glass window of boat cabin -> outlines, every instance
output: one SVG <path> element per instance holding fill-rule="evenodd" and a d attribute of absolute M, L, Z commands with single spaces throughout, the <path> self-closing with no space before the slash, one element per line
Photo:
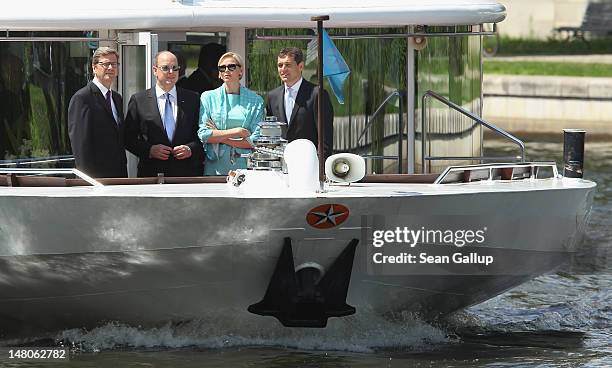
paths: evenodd
<path fill-rule="evenodd" d="M 427 39 L 426 48 L 415 52 L 416 65 L 415 122 L 416 140 L 415 165 L 417 172 L 422 172 L 421 157 L 421 135 L 423 128 L 421 109 L 421 98 L 426 91 L 430 90 L 435 92 L 468 111 L 481 117 L 481 92 L 482 84 L 481 61 L 481 37 L 476 35 L 464 35 L 472 31 L 472 26 L 463 26 L 443 27 L 428 27 L 427 31 L 432 34 Z M 469 118 L 432 99 L 428 99 L 426 107 L 427 132 L 426 155 L 433 156 L 482 156 L 482 127 Z M 475 161 L 453 160 L 435 160 L 429 162 L 428 172 L 433 173 L 440 172 L 450 165 L 480 163 Z M 459 33 L 463 35 L 443 36 L 436 36 L 436 33 Z"/>
<path fill-rule="evenodd" d="M 23 158 L 71 155 L 71 150 L 67 127 L 67 111 L 69 102 L 73 94 L 88 83 L 93 77 L 90 65 L 92 52 L 99 46 L 99 42 L 81 40 L 87 37 L 98 37 L 97 32 L 10 32 L 10 37 L 31 38 L 25 41 L 5 40 L 0 41 L 0 60 L 3 66 L 0 70 L 0 161 L 10 161 Z M 226 46 L 226 37 L 225 33 L 188 33 L 184 41 L 160 43 L 160 49 L 168 49 L 185 57 L 187 77 L 197 68 L 200 49 L 202 45 L 213 42 Z M 74 41 L 49 41 L 52 37 L 74 38 Z M 73 166 L 72 162 L 58 162 L 53 166 Z"/>
<path fill-rule="evenodd" d="M 67 129 L 67 110 L 70 99 L 74 93 L 92 79 L 90 57 L 94 49 L 98 47 L 98 42 L 74 41 L 39 41 L 41 37 L 73 37 L 77 38 L 96 37 L 96 33 L 70 32 L 10 32 L 9 37 L 30 37 L 28 41 L 0 40 L 0 118 L 0 160 L 12 160 L 20 158 L 43 157 L 72 154 Z"/>
<path fill-rule="evenodd" d="M 219 45 L 223 48 L 227 48 L 227 32 L 200 32 L 194 33 L 187 32 L 184 41 L 170 41 L 166 42 L 160 41 L 158 46 L 159 50 L 168 50 L 177 55 L 178 60 L 181 65 L 181 69 L 179 73 L 179 77 L 189 78 L 195 72 L 198 67 L 201 52 L 204 45 L 211 44 L 215 44 Z M 218 60 L 214 60 L 214 65 L 216 66 Z"/>
<path fill-rule="evenodd" d="M 11 32 L 11 36 L 32 37 L 30 41 L 0 42 L 0 58 L 3 66 L 0 70 L 0 160 L 71 154 L 66 121 L 68 103 L 72 95 L 92 78 L 89 57 L 99 43 L 83 41 L 42 41 L 36 37 L 97 37 L 94 33 L 72 32 Z M 393 98 L 385 105 L 370 129 L 358 140 L 365 127 L 366 122 L 389 94 L 396 90 L 406 91 L 406 56 L 407 42 L 405 37 L 391 38 L 346 40 L 338 38 L 334 41 L 351 69 L 351 73 L 344 87 L 345 105 L 340 105 L 332 93 L 331 98 L 335 113 L 334 126 L 334 149 L 368 155 L 397 155 L 397 121 L 399 117 L 399 99 Z M 418 173 L 420 160 L 420 98 L 425 91 L 431 89 L 472 112 L 480 113 L 481 74 L 480 69 L 480 38 L 472 36 L 454 36 L 450 37 L 428 37 L 427 47 L 416 53 L 415 107 L 414 116 L 416 134 L 415 155 Z M 478 155 L 481 145 L 480 127 L 431 100 L 428 105 L 428 154 Z M 280 47 L 297 46 L 307 50 L 308 41 L 266 41 L 258 39 L 258 35 L 312 34 L 311 30 L 250 30 L 248 34 L 249 86 L 263 95 L 280 84 L 276 69 L 276 56 Z M 212 40 L 224 44 L 225 38 L 217 34 L 187 36 L 187 42 L 168 43 L 169 50 L 186 55 L 186 76 L 195 69 L 200 46 Z M 368 160 L 369 173 L 397 172 L 397 160 Z M 328 29 L 330 35 L 349 33 L 373 33 L 373 29 Z M 311 80 L 316 79 L 316 63 L 309 57 L 304 76 Z M 449 163 L 436 161 L 430 172 L 438 171 Z M 376 29 L 378 33 L 402 33 L 395 29 Z M 438 27 L 439 32 L 449 32 L 448 27 Z M 404 135 L 407 121 L 404 116 Z"/>
<path fill-rule="evenodd" d="M 397 135 L 397 122 L 399 110 L 399 99 L 395 98 L 384 106 L 376 121 L 359 142 L 358 139 L 367 123 L 367 117 L 372 115 L 390 93 L 401 89 L 405 84 L 405 41 L 399 38 L 361 39 L 333 39 L 334 43 L 344 58 L 351 71 L 343 86 L 344 104 L 340 104 L 325 79 L 325 89 L 329 92 L 334 111 L 334 152 L 352 152 L 372 156 L 381 156 L 387 153 L 397 154 L 397 144 L 388 141 Z M 249 86 L 263 96 L 272 89 L 280 85 L 276 64 L 277 54 L 281 48 L 292 46 L 299 47 L 304 51 L 306 59 L 303 77 L 317 85 L 317 56 L 316 47 L 307 40 L 263 40 L 258 36 L 315 35 L 312 29 L 257 29 L 248 32 Z M 367 159 L 369 172 L 397 172 L 397 160 Z M 330 36 L 346 34 L 346 29 L 326 29 Z M 398 33 L 393 29 L 376 30 L 382 33 Z M 355 33 L 365 30 L 350 30 Z"/>
<path fill-rule="evenodd" d="M 422 172 L 420 134 L 421 128 L 419 104 L 421 95 L 430 88 L 472 112 L 480 113 L 480 36 L 431 37 L 425 49 L 415 52 L 415 86 L 408 86 L 407 73 L 408 41 L 406 36 L 389 37 L 407 33 L 407 28 L 385 28 L 381 29 L 326 29 L 331 36 L 349 34 L 353 36 L 368 35 L 368 38 L 346 39 L 334 38 L 334 42 L 352 72 L 343 87 L 345 103 L 340 105 L 325 80 L 325 88 L 330 94 L 334 110 L 334 152 L 350 152 L 373 157 L 366 160 L 369 173 L 398 173 L 398 160 L 394 158 L 379 159 L 380 156 L 393 157 L 398 155 L 398 139 L 400 112 L 400 97 L 393 97 L 383 103 L 394 92 L 399 91 L 402 95 L 403 154 L 401 172 L 407 173 L 407 145 L 405 139 L 407 130 L 406 99 L 408 88 L 416 90 L 414 94 L 415 106 L 414 117 L 416 136 L 414 151 L 417 172 Z M 280 84 L 275 65 L 278 52 L 282 47 L 293 46 L 302 48 L 307 55 L 304 77 L 316 83 L 316 48 L 308 48 L 309 40 L 268 40 L 275 36 L 315 35 L 311 29 L 255 29 L 247 31 L 249 72 L 248 85 L 263 96 Z M 481 130 L 468 120 L 435 103 L 430 103 L 429 146 L 430 154 L 462 156 L 480 155 Z M 471 27 L 432 27 L 431 32 L 467 32 Z M 429 172 L 441 171 L 449 162 L 436 162 Z M 373 119 L 369 129 L 364 128 Z M 380 109 L 379 113 L 373 117 L 374 112 Z M 381 36 L 372 39 L 373 34 Z"/>

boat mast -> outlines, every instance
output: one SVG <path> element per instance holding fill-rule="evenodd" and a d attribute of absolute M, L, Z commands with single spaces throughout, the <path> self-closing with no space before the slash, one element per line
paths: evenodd
<path fill-rule="evenodd" d="M 324 90 L 323 83 L 323 22 L 331 18 L 327 15 L 323 15 L 321 16 L 317 16 L 311 17 L 311 20 L 317 22 L 318 52 L 318 62 L 317 73 L 319 89 L 317 102 L 318 106 L 317 122 L 318 140 L 317 148 L 319 165 L 319 173 L 320 191 L 323 191 L 324 187 L 325 173 L 324 150 L 324 141 L 323 116 L 323 94 Z"/>

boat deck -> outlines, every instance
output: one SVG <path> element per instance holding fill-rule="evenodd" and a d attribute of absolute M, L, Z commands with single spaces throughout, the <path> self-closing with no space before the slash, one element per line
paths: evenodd
<path fill-rule="evenodd" d="M 297 193 L 288 189 L 282 190 L 275 188 L 236 188 L 226 183 L 174 184 L 109 185 L 101 187 L 84 186 L 66 187 L 0 187 L 0 196 L 80 197 L 170 197 L 255 198 L 327 198 L 350 197 L 396 197 L 469 193 L 575 189 L 593 188 L 596 184 L 588 180 L 565 178 L 549 178 L 547 179 L 532 179 L 505 181 L 497 180 L 487 180 L 464 183 L 438 184 L 403 183 L 362 183 L 325 185 L 325 192 L 319 193 Z"/>

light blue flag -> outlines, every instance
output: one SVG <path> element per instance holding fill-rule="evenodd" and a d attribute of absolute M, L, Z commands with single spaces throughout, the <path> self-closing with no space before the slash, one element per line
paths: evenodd
<path fill-rule="evenodd" d="M 327 78 L 334 94 L 340 104 L 344 104 L 343 86 L 346 79 L 350 73 L 350 70 L 344 59 L 338 50 L 325 30 L 323 30 L 323 76 Z"/>

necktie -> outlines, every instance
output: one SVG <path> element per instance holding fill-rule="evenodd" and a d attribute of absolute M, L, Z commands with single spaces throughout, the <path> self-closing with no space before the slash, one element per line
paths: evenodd
<path fill-rule="evenodd" d="M 106 103 L 109 110 L 112 114 L 111 96 L 111 92 L 109 89 L 106 93 L 105 97 L 106 99 Z"/>
<path fill-rule="evenodd" d="M 164 118 L 163 123 L 169 140 L 171 143 L 174 134 L 175 126 L 175 121 L 173 112 L 170 97 L 172 96 L 168 93 L 166 93 L 166 100 L 164 112 Z"/>
<path fill-rule="evenodd" d="M 111 90 L 108 90 L 105 96 L 106 102 L 107 107 L 113 117 L 113 118 L 117 124 L 119 123 L 116 119 L 112 109 L 111 98 Z"/>
<path fill-rule="evenodd" d="M 287 94 L 286 111 L 287 123 L 289 124 L 291 117 L 295 101 L 293 95 L 293 90 L 290 86 L 287 89 Z"/>

